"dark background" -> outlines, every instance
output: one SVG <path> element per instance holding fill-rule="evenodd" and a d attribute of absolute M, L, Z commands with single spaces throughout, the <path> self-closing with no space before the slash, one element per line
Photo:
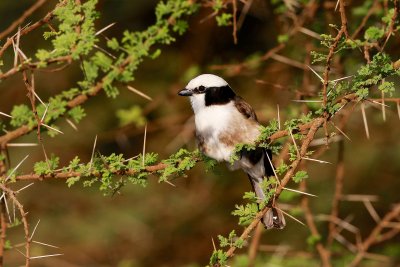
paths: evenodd
<path fill-rule="evenodd" d="M 226 235 L 233 229 L 241 231 L 236 218 L 230 214 L 236 203 L 242 203 L 241 195 L 251 189 L 245 174 L 241 172 L 228 172 L 223 163 L 213 172 L 205 172 L 203 164 L 199 164 L 185 177 L 174 180 L 175 187 L 165 183 L 158 184 L 154 176 L 146 188 L 130 185 L 124 187 L 119 195 L 105 197 L 95 188 L 83 188 L 79 183 L 68 189 L 64 181 L 39 181 L 19 195 L 27 211 L 31 228 L 40 220 L 34 239 L 61 247 L 54 249 L 32 244 L 32 255 L 63 253 L 61 257 L 33 260 L 31 266 L 115 266 L 122 267 L 145 266 L 201 266 L 206 265 L 213 248 L 211 239 L 220 234 Z M 74 131 L 62 118 L 57 124 L 65 134 L 53 138 L 43 135 L 47 152 L 60 156 L 62 166 L 77 155 L 86 161 L 90 160 L 95 135 L 98 135 L 97 149 L 101 154 L 122 153 L 128 158 L 142 152 L 144 127 L 130 125 L 121 127 L 116 116 L 117 110 L 137 105 L 141 106 L 148 122 L 147 151 L 154 151 L 164 158 L 183 147 L 195 150 L 192 115 L 189 102 L 176 94 L 195 74 L 212 72 L 223 76 L 236 91 L 254 107 L 262 123 L 277 117 L 276 104 L 280 106 L 282 120 L 297 117 L 300 112 L 300 104 L 291 101 L 302 84 L 303 71 L 272 60 L 262 63 L 255 68 L 235 73 L 212 69 L 213 65 L 239 63 L 255 55 L 261 55 L 277 44 L 276 38 L 284 26 L 273 16 L 270 3 L 256 0 L 238 35 L 239 41 L 237 45 L 233 43 L 231 27 L 217 27 L 214 19 L 199 22 L 211 13 L 211 9 L 204 9 L 190 19 L 190 30 L 170 46 L 162 46 L 162 55 L 154 60 L 146 59 L 136 73 L 132 86 L 151 96 L 154 100 L 150 102 L 121 87 L 120 95 L 115 99 L 109 99 L 103 93 L 84 104 L 87 115 L 79 125 L 79 132 Z M 387 109 L 387 121 L 383 122 L 380 107 L 370 105 L 367 110 L 371 139 L 366 138 L 360 110 L 356 108 L 350 119 L 346 132 L 352 141 L 345 140 L 345 194 L 369 194 L 379 196 L 379 201 L 373 204 L 381 216 L 391 208 L 391 203 L 399 202 L 400 170 L 399 119 L 394 105 Z M 101 17 L 97 22 L 98 30 L 115 21 L 115 25 L 104 33 L 109 37 L 121 37 L 123 30 L 143 30 L 154 22 L 154 9 L 157 1 L 100 0 L 98 6 Z M 330 149 L 320 158 L 335 164 L 308 163 L 310 192 L 319 196 L 310 200 L 314 213 L 329 213 L 334 183 L 338 144 L 331 144 Z M 83 77 L 78 64 L 73 64 L 60 73 L 36 72 L 36 90 L 43 99 L 70 88 Z M 303 241 L 310 235 L 307 228 L 287 218 L 287 227 L 282 231 L 263 232 L 262 243 L 270 245 L 289 245 L 294 250 L 312 251 Z M 30 103 L 20 74 L 0 83 L 0 111 L 8 113 L 14 104 Z M 376 225 L 362 203 L 344 202 L 339 216 L 354 215 L 353 223 L 365 235 Z M 0 31 L 21 15 L 34 1 L 21 0 L 17 1 L 6 0 L 0 2 Z M 23 172 L 32 172 L 34 162 L 44 159 L 40 147 L 10 149 L 12 164 L 16 165 L 26 154 L 31 155 L 21 168 Z M 30 56 L 39 48 L 48 46 L 41 36 L 45 28 L 21 38 L 21 49 Z M 302 41 L 310 37 L 301 36 L 281 53 L 302 62 L 307 53 Z M 23 263 L 20 253 L 13 250 L 6 253 L 6 266 L 16 266 Z M 24 23 L 39 19 L 55 6 L 56 1 L 48 2 Z M 399 249 L 394 245 L 376 247 L 374 251 L 394 258 Z M 21 226 L 7 232 L 13 244 L 24 241 Z M 19 142 L 37 142 L 35 132 L 16 141 Z M 5 63 L 13 60 L 12 48 L 3 57 Z M 311 86 L 319 88 L 318 80 L 310 72 Z M 327 233 L 326 224 L 321 224 L 321 234 Z M 259 252 L 268 259 L 268 253 Z M 20 182 L 15 188 L 24 186 Z"/>

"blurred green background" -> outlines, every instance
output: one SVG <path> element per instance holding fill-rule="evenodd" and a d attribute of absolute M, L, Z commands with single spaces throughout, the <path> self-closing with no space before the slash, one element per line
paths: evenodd
<path fill-rule="evenodd" d="M 234 228 L 240 233 L 241 227 L 237 226 L 237 219 L 230 214 L 236 203 L 242 203 L 243 192 L 251 190 L 246 174 L 239 171 L 230 173 L 222 163 L 214 172 L 205 172 L 203 164 L 198 164 L 187 176 L 174 180 L 175 186 L 157 183 L 157 178 L 152 179 L 146 188 L 130 185 L 123 188 L 120 194 L 104 197 L 94 188 L 82 188 L 80 184 L 68 189 L 64 181 L 38 181 L 19 196 L 29 214 L 28 218 L 32 228 L 40 220 L 34 239 L 59 246 L 59 249 L 32 245 L 32 255 L 63 253 L 60 257 L 32 260 L 32 266 L 114 266 L 123 267 L 146 266 L 205 266 L 213 248 L 211 240 L 221 234 L 226 235 Z M 239 63 L 261 55 L 277 44 L 277 36 L 284 26 L 274 17 L 269 1 L 255 1 L 238 34 L 238 45 L 233 44 L 232 27 L 218 27 L 213 19 L 203 21 L 213 10 L 203 9 L 191 18 L 189 31 L 170 46 L 161 46 L 162 55 L 154 60 L 146 59 L 136 73 L 132 86 L 154 98 L 151 103 L 122 87 L 116 99 L 106 98 L 103 93 L 85 103 L 87 115 L 78 126 L 79 131 L 75 131 L 63 119 L 57 124 L 65 134 L 53 138 L 43 135 L 46 150 L 61 157 L 61 165 L 66 164 L 76 155 L 89 162 L 95 136 L 98 135 L 97 149 L 101 154 L 122 153 L 128 158 L 142 152 L 144 126 L 133 123 L 122 126 L 117 115 L 119 110 L 141 106 L 148 125 L 146 150 L 157 152 L 162 159 L 183 147 L 195 149 L 192 114 L 188 100 L 177 96 L 177 92 L 194 76 L 201 73 L 214 73 L 223 76 L 240 96 L 245 98 L 255 109 L 261 122 L 265 124 L 278 115 L 276 105 L 280 106 L 282 120 L 297 117 L 301 112 L 301 105 L 292 101 L 302 86 L 303 70 L 270 60 L 238 72 L 215 69 L 215 65 Z M 371 139 L 366 139 L 360 110 L 356 109 L 350 119 L 346 131 L 352 141 L 345 140 L 345 194 L 371 194 L 380 197 L 374 206 L 381 215 L 387 212 L 393 203 L 399 201 L 400 175 L 400 128 L 396 108 L 392 105 L 387 110 L 387 121 L 383 121 L 379 106 L 370 105 L 367 110 Z M 98 6 L 101 17 L 97 22 L 98 30 L 115 21 L 117 23 L 103 35 L 121 37 L 123 29 L 142 30 L 154 22 L 154 9 L 157 1 L 100 0 Z M 308 162 L 310 178 L 308 191 L 319 196 L 310 200 L 314 213 L 329 213 L 334 184 L 335 166 Z M 76 62 L 60 73 L 36 72 L 36 91 L 44 99 L 73 86 L 83 76 Z M 303 242 L 309 235 L 309 230 L 288 218 L 285 230 L 263 232 L 262 245 L 289 245 L 292 250 L 313 251 Z M 14 104 L 30 102 L 20 74 L 0 83 L 0 111 L 8 113 Z M 353 223 L 365 235 L 376 225 L 361 202 L 342 202 L 341 216 L 354 215 Z M 1 32 L 35 1 L 29 0 L 2 0 L 0 4 Z M 33 171 L 32 163 L 44 159 L 40 146 L 32 148 L 10 148 L 10 157 L 14 166 L 27 154 L 31 155 L 20 170 L 27 173 Z M 47 44 L 42 37 L 43 29 L 21 38 L 21 49 L 28 55 Z M 311 37 L 300 36 L 280 53 L 302 62 L 307 54 L 303 42 Z M 400 257 L 399 237 L 385 245 L 376 246 L 372 251 L 389 256 L 396 262 Z M 31 17 L 24 23 L 37 21 L 56 5 L 56 1 L 49 1 Z M 16 250 L 6 252 L 5 266 L 16 266 L 24 261 Z M 23 242 L 23 230 L 18 227 L 7 232 L 13 244 Z M 337 144 L 331 144 L 330 149 L 320 159 L 335 163 L 337 159 Z M 276 266 L 269 261 L 272 253 L 260 252 L 260 266 Z M 319 89 L 319 81 L 309 72 L 310 85 L 314 91 Z M 20 138 L 17 142 L 37 142 L 36 133 Z M 3 56 L 4 62 L 13 61 L 12 48 Z M 394 57 L 399 57 L 398 46 L 392 45 L 389 50 Z M 321 224 L 321 234 L 327 233 L 326 224 Z M 297 261 L 293 266 L 306 266 Z M 24 183 L 18 183 L 15 188 L 23 187 Z M 239 261 L 233 266 L 241 266 Z"/>

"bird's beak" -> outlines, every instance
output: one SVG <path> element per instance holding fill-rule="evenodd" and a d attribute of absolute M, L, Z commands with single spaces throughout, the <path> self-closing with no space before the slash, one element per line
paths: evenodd
<path fill-rule="evenodd" d="M 193 94 L 193 92 L 192 91 L 185 88 L 183 89 L 180 91 L 179 91 L 178 95 L 183 96 L 192 96 Z"/>

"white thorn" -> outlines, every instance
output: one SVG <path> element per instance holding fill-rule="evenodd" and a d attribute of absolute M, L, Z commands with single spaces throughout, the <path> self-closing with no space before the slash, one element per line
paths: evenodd
<path fill-rule="evenodd" d="M 323 79 L 314 69 L 307 65 L 308 68 L 319 78 L 322 83 L 325 81 Z"/>
<path fill-rule="evenodd" d="M 285 187 L 282 188 L 285 190 L 286 190 L 294 192 L 301 194 L 302 194 L 314 197 L 319 197 L 317 196 L 316 195 L 301 191 Z"/>
<path fill-rule="evenodd" d="M 38 226 L 40 222 L 40 219 L 39 219 L 32 232 L 31 236 L 29 240 L 33 240 L 32 239 Z"/>
<path fill-rule="evenodd" d="M 18 164 L 11 172 L 6 178 L 5 181 L 7 181 L 20 166 L 29 156 L 30 155 L 28 155 L 24 157 Z"/>
<path fill-rule="evenodd" d="M 97 136 L 96 134 L 93 147 L 92 152 L 91 158 L 89 166 L 89 170 L 91 170 L 93 162 L 94 155 L 97 142 Z"/>
<path fill-rule="evenodd" d="M 114 22 L 112 23 L 98 31 L 98 32 L 95 33 L 96 36 L 102 33 L 116 24 L 116 22 Z"/>
<path fill-rule="evenodd" d="M 313 161 L 326 164 L 333 164 L 327 161 L 320 160 L 307 157 L 302 157 L 302 159 L 309 160 L 309 161 Z"/>
<path fill-rule="evenodd" d="M 154 100 L 151 97 L 140 91 L 136 89 L 131 86 L 128 85 L 127 88 L 131 91 L 148 100 L 150 101 Z"/>

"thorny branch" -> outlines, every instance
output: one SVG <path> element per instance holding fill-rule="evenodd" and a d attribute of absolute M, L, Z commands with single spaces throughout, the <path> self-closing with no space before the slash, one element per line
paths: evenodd
<path fill-rule="evenodd" d="M 30 266 L 30 242 L 31 242 L 29 234 L 29 225 L 26 217 L 27 213 L 24 210 L 23 206 L 16 197 L 14 191 L 13 191 L 5 185 L 1 183 L 0 184 L 0 189 L 5 193 L 4 198 L 4 202 L 6 197 L 8 197 L 14 204 L 18 209 L 20 213 L 25 235 L 25 254 L 24 252 L 25 260 L 25 266 L 28 267 Z"/>
<path fill-rule="evenodd" d="M 54 10 L 53 10 L 49 12 L 48 12 L 46 16 L 40 20 L 33 24 L 29 26 L 22 29 L 20 33 L 21 36 L 25 35 L 29 33 L 43 25 L 51 21 L 54 15 Z M 13 40 L 14 36 L 12 38 L 8 38 L 4 45 L 1 47 L 0 52 L 0 58 L 1 58 L 6 49 L 12 45 Z M 67 2 L 67 0 L 64 0 L 62 1 L 55 6 L 57 7 L 65 5 Z"/>
<path fill-rule="evenodd" d="M 39 0 L 34 4 L 21 15 L 18 19 L 11 23 L 9 27 L 2 32 L 0 34 L 0 40 L 2 39 L 9 34 L 22 23 L 33 13 L 44 4 L 47 0 Z"/>
<path fill-rule="evenodd" d="M 308 133 L 304 140 L 300 149 L 300 155 L 297 159 L 293 161 L 285 175 L 281 180 L 275 194 L 277 200 L 280 194 L 283 190 L 292 177 L 295 171 L 299 165 L 302 159 L 306 154 L 311 141 L 313 140 L 314 136 L 319 128 L 320 128 L 324 121 L 322 118 L 319 118 L 314 120 L 310 126 Z M 251 233 L 257 225 L 261 219 L 270 208 L 266 206 L 264 209 L 257 213 L 256 217 L 253 220 L 245 229 L 242 233 L 239 238 L 245 240 L 249 238 Z M 237 248 L 235 246 L 231 246 L 225 254 L 228 258 L 233 256 Z"/>
<path fill-rule="evenodd" d="M 367 238 L 360 246 L 358 252 L 356 256 L 349 266 L 354 267 L 358 265 L 364 257 L 370 246 L 377 242 L 379 239 L 381 233 L 385 228 L 388 223 L 392 220 L 396 218 L 400 215 L 400 204 L 396 204 L 391 211 L 387 213 L 384 217 L 376 226 L 371 232 L 369 236 Z"/>

